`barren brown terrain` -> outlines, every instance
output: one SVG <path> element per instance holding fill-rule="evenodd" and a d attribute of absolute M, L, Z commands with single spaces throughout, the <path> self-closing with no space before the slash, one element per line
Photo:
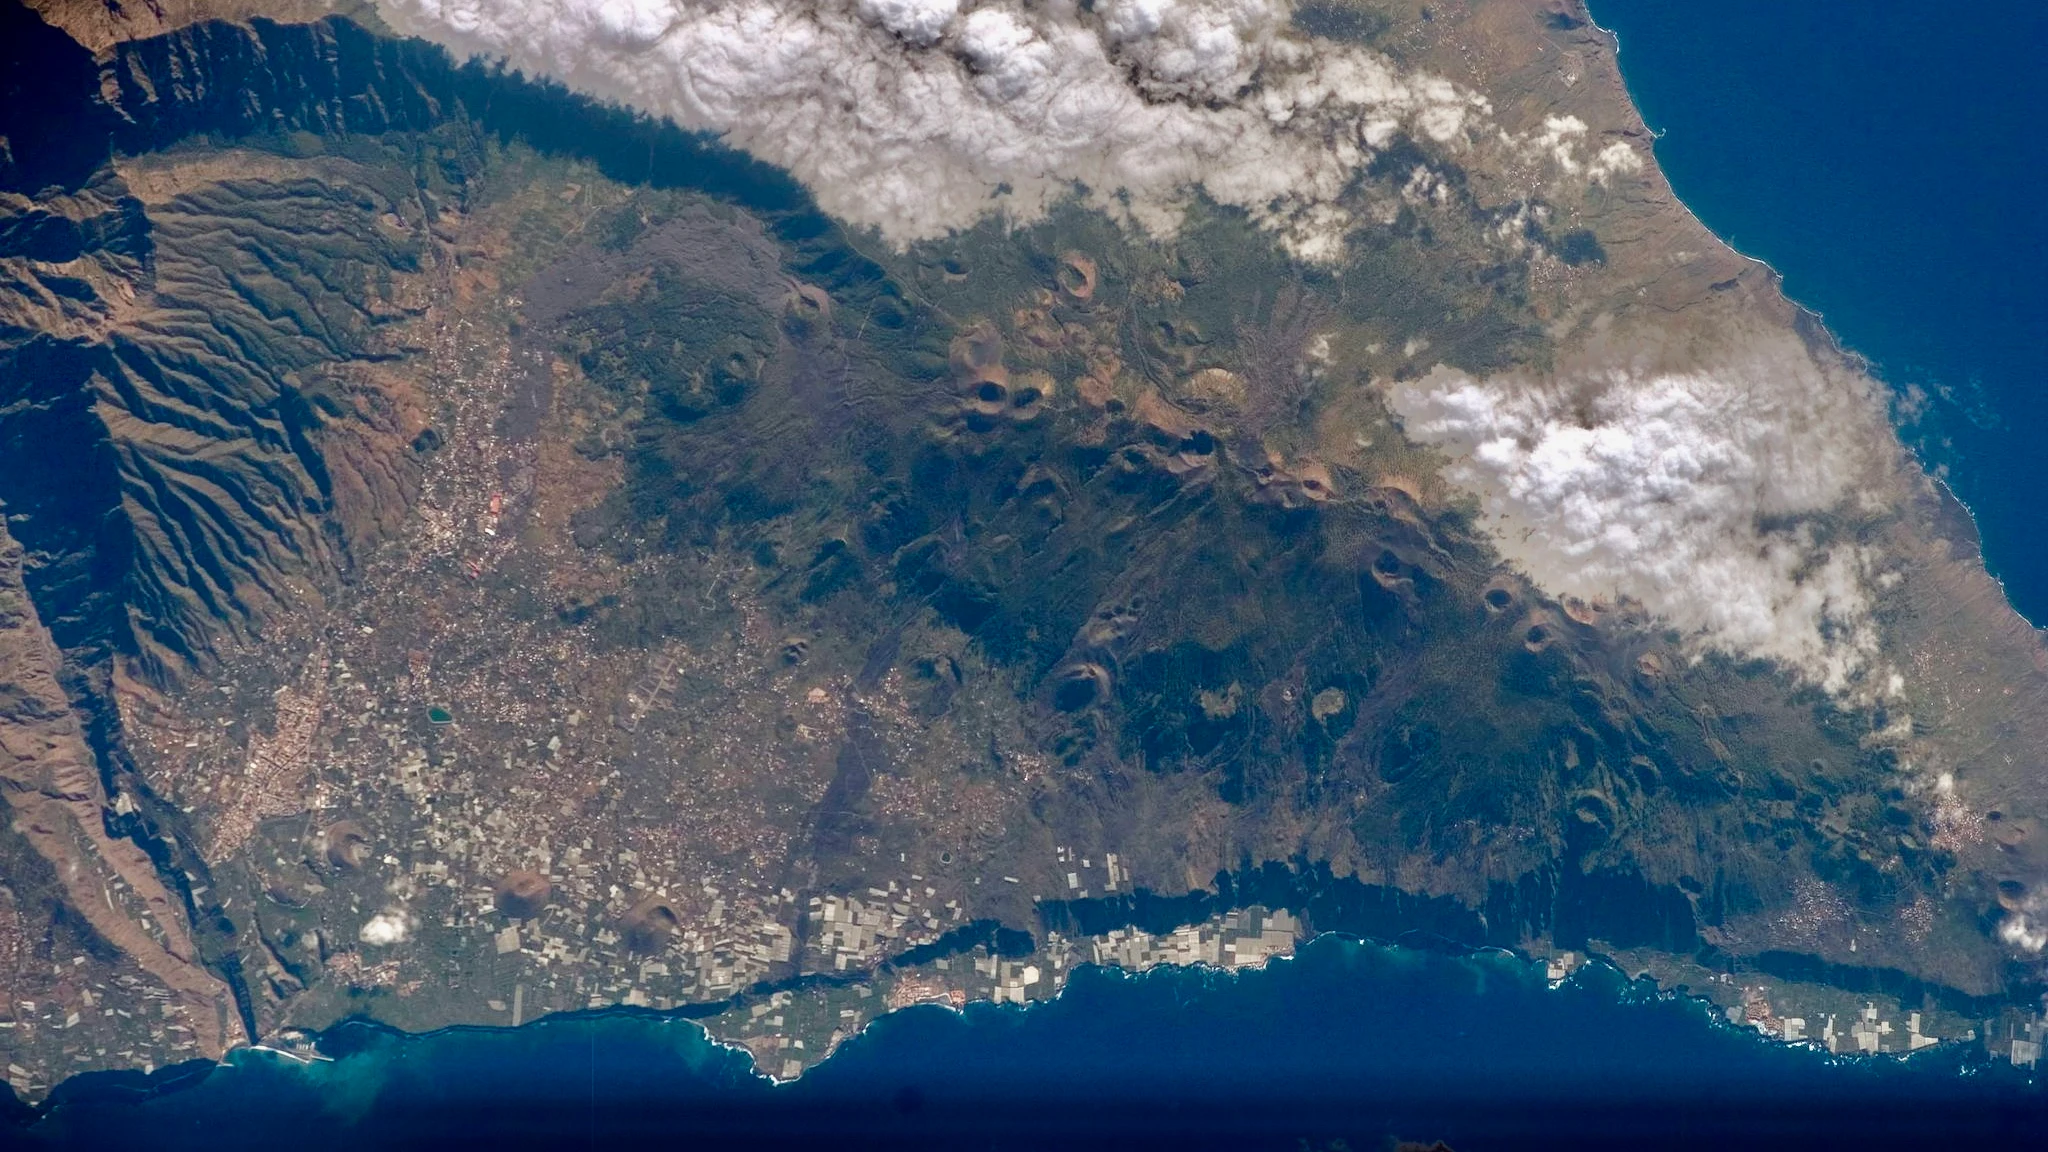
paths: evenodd
<path fill-rule="evenodd" d="M 1614 44 L 1572 4 L 1387 5 L 1373 49 L 1486 93 L 1505 142 L 1570 116 L 1582 157 L 1619 143 L 1638 165 L 1589 183 L 1508 142 L 1444 156 L 1417 142 L 1362 183 L 1391 219 L 1337 274 L 1291 261 L 1242 213 L 1198 203 L 1178 240 L 1145 238 L 1076 203 L 1015 230 L 994 223 L 899 250 L 826 217 L 789 176 L 711 142 L 306 7 L 37 4 L 0 29 L 43 54 L 49 94 L 111 148 L 78 156 L 10 124 L 0 208 L 0 730 L 9 824 L 0 847 L 0 1063 L 25 1097 L 87 1069 L 167 1064 L 364 1015 L 413 1031 L 623 1003 L 704 1013 L 774 1073 L 794 1076 L 846 1034 L 841 1016 L 767 1013 L 849 972 L 898 1001 L 1049 996 L 1070 964 L 1270 955 L 1307 932 L 1428 933 L 1546 956 L 1603 951 L 1670 981 L 1722 977 L 1772 1022 L 1837 991 L 1943 1016 L 1949 1040 L 2038 996 L 2043 962 L 2010 927 L 2040 922 L 2048 659 L 1983 568 L 1970 519 L 1896 442 L 1862 366 L 1671 195 L 1616 70 Z M 1546 592 L 1434 450 L 1404 437 L 1392 397 L 1442 367 L 1486 381 L 1562 379 L 1619 363 L 1685 373 L 1764 353 L 1853 400 L 1839 435 L 1870 445 L 1864 488 L 1815 530 L 1873 556 L 1875 644 L 1850 690 L 1699 644 L 1634 600 Z M 998 929 L 1031 934 L 1030 957 L 993 954 Z M 1185 940 L 1155 921 L 1187 899 Z"/>

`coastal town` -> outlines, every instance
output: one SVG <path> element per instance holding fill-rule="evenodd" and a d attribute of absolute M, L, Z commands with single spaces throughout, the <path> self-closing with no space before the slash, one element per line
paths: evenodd
<path fill-rule="evenodd" d="M 1049 932 L 1042 947 L 1023 957 L 1000 956 L 984 945 L 909 967 L 884 967 L 865 979 L 776 991 L 702 1020 L 711 1037 L 747 1049 L 763 1074 L 782 1080 L 794 1079 L 879 1015 L 919 1004 L 960 1010 L 971 1003 L 1026 1005 L 1058 996 L 1078 967 L 1092 965 L 1137 974 L 1159 967 L 1202 968 L 1225 972 L 1256 971 L 1272 961 L 1290 958 L 1311 938 L 1298 918 L 1285 910 L 1250 907 L 1162 933 L 1120 928 L 1096 936 L 1068 937 Z M 1837 1056 L 1904 1056 L 1944 1044 L 1977 1047 L 1989 1061 L 2030 1072 L 2037 1067 L 2048 1031 L 2048 1013 L 2010 1009 L 1986 1020 L 1968 1021 L 1952 1013 L 1912 1011 L 1890 1000 L 1860 999 L 1833 990 L 1727 976 L 1674 994 L 1702 999 L 1731 1026 L 1753 1031 L 1764 1039 L 1818 1049 Z M 1493 956 L 1558 988 L 1599 958 L 1568 950 L 1539 961 Z M 1951 1032 L 1935 1035 L 1936 1019 Z"/>
<path fill-rule="evenodd" d="M 356 1014 L 420 1032 L 459 1022 L 506 1025 L 611 1006 L 702 1015 L 712 1035 L 746 1047 L 766 1075 L 794 1078 L 882 1012 L 915 1004 L 1026 1004 L 1058 995 L 1077 966 L 1253 968 L 1291 954 L 1315 929 L 1282 908 L 1245 907 L 1157 933 L 1122 926 L 1084 937 L 1047 929 L 1004 949 L 986 943 L 995 924 L 1032 925 L 1042 903 L 1119 898 L 1139 886 L 1127 846 L 1050 841 L 1005 818 L 1061 771 L 1039 737 L 999 718 L 985 701 L 1017 692 L 956 629 L 899 622 L 868 652 L 823 629 L 795 630 L 762 595 L 758 563 L 712 550 L 628 551 L 579 543 L 579 517 L 619 476 L 602 443 L 619 437 L 629 412 L 569 378 L 544 349 L 506 340 L 525 302 L 490 290 L 457 262 L 438 268 L 463 306 L 438 314 L 426 350 L 439 391 L 416 514 L 333 614 L 283 621 L 271 647 L 241 657 L 175 717 L 139 685 L 129 686 L 129 740 L 163 794 L 194 821 L 213 871 L 186 877 L 202 916 L 242 953 L 256 1032 L 269 1038 L 311 1032 Z M 1993 1020 L 1667 960 L 1616 958 L 1623 968 L 1712 1001 L 1734 1024 L 1841 1055 L 1911 1053 L 1943 1043 L 1980 1043 L 1998 1060 L 2033 1068 L 2043 1039 L 2040 1019 L 2015 1010 Z M 18 1088 L 45 1089 L 70 1071 L 52 1063 L 198 1054 L 177 1006 L 160 1022 L 97 987 L 19 1003 L 0 1043 Z M 539 181 L 529 211 L 585 219 L 607 209 L 593 186 Z M 480 250 L 506 240 L 449 212 L 437 228 Z M 538 440 L 503 415 L 545 405 L 556 439 Z M 8 1041 L 81 1027 L 79 1049 Z M 1551 979 L 1568 979 L 1585 956 L 1568 952 L 1544 959 Z M 1319 722 L 1350 707 L 1343 691 L 1317 693 Z M 564 292 L 589 273 L 572 264 L 549 274 Z M 653 629 L 628 609 L 673 613 Z M 118 793 L 114 811 L 133 812 L 141 799 Z M 1223 716 L 1235 696 L 1201 704 Z M 1087 626 L 1111 636 L 1120 617 Z"/>
<path fill-rule="evenodd" d="M 377 157 L 368 135 L 308 159 L 240 150 L 197 164 L 187 200 L 317 187 L 321 225 L 379 240 L 390 265 L 352 259 L 304 304 L 259 273 L 259 302 L 294 317 L 334 294 L 370 302 L 332 327 L 381 326 L 389 351 L 303 365 L 249 405 L 280 469 L 307 468 L 304 537 L 272 525 L 271 491 L 232 500 L 208 469 L 170 509 L 228 509 L 219 612 L 242 619 L 230 593 L 266 581 L 277 608 L 154 672 L 95 641 L 24 717 L 63 720 L 82 753 L 61 773 L 12 779 L 17 858 L 0 890 L 0 1067 L 30 1103 L 78 1073 L 213 1061 L 251 1041 L 308 1056 L 340 1021 L 365 1020 L 414 1034 L 624 1011 L 694 1020 L 773 1081 L 797 1080 L 889 1012 L 1026 1012 L 1105 972 L 1265 980 L 1315 946 L 1437 955 L 1572 1004 L 1616 986 L 1764 1041 L 1848 1061 L 1952 1054 L 2029 1074 L 2039 1070 L 2048 1019 L 1956 878 L 2023 842 L 2033 824 L 1905 775 L 1899 750 L 1927 713 L 1819 707 L 1812 688 L 1758 664 L 1705 658 L 1631 605 L 1554 595 L 1486 548 L 1432 450 L 1403 438 L 1388 398 L 1458 363 L 1543 364 L 1551 325 L 1642 299 L 1696 317 L 1763 291 L 1739 264 L 1606 249 L 1559 204 L 1482 202 L 1454 165 L 1421 154 L 1377 175 L 1391 239 L 1334 292 L 1274 273 L 1268 239 L 1231 216 L 1173 252 L 1074 207 L 1030 229 L 976 231 L 892 255 L 799 208 L 615 180 L 607 166 L 458 127 Z M 1561 114 L 1545 122 L 1572 164 L 1640 154 L 1647 141 Z M 166 259 L 200 233 L 241 254 L 242 224 L 184 223 L 153 201 Z M 133 624 L 151 608 L 120 598 L 164 573 L 118 570 L 106 615 Z M 1971 655 L 1945 684 L 1960 701 L 2006 686 Z M 169 455 L 212 461 L 182 406 Z M 294 544 L 319 536 L 329 567 L 298 569 Z M 2026 889 L 1984 896 L 2020 916 Z M 1237 882 L 1267 868 L 1296 888 Z"/>

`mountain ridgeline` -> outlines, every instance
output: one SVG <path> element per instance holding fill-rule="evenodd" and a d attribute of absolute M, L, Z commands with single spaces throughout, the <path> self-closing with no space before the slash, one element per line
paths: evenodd
<path fill-rule="evenodd" d="M 460 204 L 493 138 L 588 158 L 622 180 L 701 190 L 744 202 L 829 265 L 834 289 L 888 290 L 880 269 L 834 243 L 835 229 L 787 177 L 701 138 L 475 63 L 458 67 L 436 46 L 375 37 L 341 18 L 308 25 L 207 23 L 115 48 L 97 68 L 84 49 L 11 3 L 4 37 L 19 50 L 20 89 L 35 97 L 13 101 L 0 186 L 26 193 L 0 215 L 0 258 L 13 257 L 0 338 L 0 371 L 10 383 L 7 458 L 34 463 L 0 476 L 16 537 L 46 561 L 31 570 L 39 604 L 67 650 L 124 651 L 160 677 L 207 658 L 220 634 L 247 641 L 294 595 L 320 595 L 406 503 L 412 446 L 394 438 L 397 397 L 381 394 L 362 366 L 405 356 L 404 322 L 418 313 L 405 287 L 421 273 L 422 235 L 440 203 Z M 243 143 L 290 157 L 307 149 L 331 161 L 283 180 L 237 179 L 148 203 L 106 166 L 110 158 Z"/>
<path fill-rule="evenodd" d="M 1178 242 L 1156 242 L 1070 203 L 1027 227 L 995 223 L 897 252 L 824 216 L 791 177 L 705 137 L 345 21 L 207 23 L 91 53 L 0 0 L 0 504 L 34 614 L 56 642 L 109 796 L 140 797 L 124 824 L 182 884 L 196 953 L 233 983 L 245 1033 L 405 1009 L 426 1026 L 472 1021 L 463 1003 L 390 1005 L 354 949 L 361 920 L 392 887 L 369 843 L 421 854 L 457 791 L 546 794 L 516 826 L 537 845 L 590 844 L 583 821 L 610 820 L 634 870 L 661 844 L 697 865 L 809 895 L 873 889 L 897 865 L 961 884 L 961 919 L 1041 934 L 1182 923 L 1247 900 L 1299 908 L 1312 927 L 1482 945 L 1648 949 L 1716 968 L 1765 958 L 1788 977 L 1950 999 L 1969 1010 L 2034 989 L 1986 934 L 1997 910 L 1939 901 L 1955 865 L 1863 717 L 1759 663 L 1703 657 L 1628 608 L 1557 602 L 1506 568 L 1375 399 L 1372 372 L 1329 352 L 1328 332 L 1389 317 L 1474 373 L 1549 355 L 1528 262 L 1476 241 L 1500 222 L 1447 172 L 1456 230 L 1397 215 L 1338 272 L 1293 264 L 1244 215 L 1197 202 Z M 652 951 L 727 899 L 632 894 L 626 949 Z M 453 987 L 517 949 L 497 921 L 430 953 Z M 461 499 L 421 511 L 464 438 L 520 447 L 477 463 Z M 575 868 L 546 878 L 522 867 L 515 922 L 564 911 Z M 1114 845 L 1122 893 L 1090 898 L 1071 869 L 1074 844 Z M 509 366 L 510 399 L 486 421 L 456 411 L 475 365 Z M 784 910 L 798 951 L 768 975 L 794 982 L 820 921 Z M 212 674 L 278 718 L 213 714 Z M 1397 188 L 1423 153 L 1404 141 L 1373 179 Z M 561 509 L 532 498 L 544 470 L 580 484 Z M 296 773 L 256 804 L 240 781 L 278 764 Z M 363 684 L 401 685 L 403 721 L 384 717 Z M 1820 890 L 1855 902 L 1831 918 L 1794 914 Z M 521 681 L 451 697 L 477 668 Z M 233 729 L 232 761 L 196 748 Z M 448 349 L 491 327 L 468 362 Z"/>

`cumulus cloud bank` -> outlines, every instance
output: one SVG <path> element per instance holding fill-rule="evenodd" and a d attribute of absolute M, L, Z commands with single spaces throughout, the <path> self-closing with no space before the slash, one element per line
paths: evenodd
<path fill-rule="evenodd" d="M 2031 955 L 2037 955 L 2048 949 L 2048 921 L 2037 918 L 2040 911 L 2037 907 L 2031 915 L 2026 911 L 2014 911 L 2001 922 L 1999 929 L 1999 938 L 2015 950 Z"/>
<path fill-rule="evenodd" d="M 1776 660 L 1832 692 L 1871 692 L 1878 643 L 1870 614 L 1873 557 L 1852 542 L 1824 542 L 1817 517 L 1851 502 L 1869 469 L 1873 408 L 1855 387 L 1828 377 L 1789 339 L 1782 348 L 1760 340 L 1703 368 L 1680 370 L 1621 365 L 1542 377 L 1514 374 L 1479 381 L 1447 368 L 1393 388 L 1388 399 L 1409 434 L 1449 454 L 1448 478 L 1479 495 L 1487 523 L 1505 556 L 1551 593 L 1594 601 L 1634 600 L 1708 649 Z"/>
<path fill-rule="evenodd" d="M 402 909 L 388 908 L 379 912 L 364 924 L 359 931 L 360 942 L 376 946 L 388 946 L 403 942 L 408 938 L 411 926 L 409 917 Z"/>
<path fill-rule="evenodd" d="M 794 172 L 832 213 L 902 244 L 970 225 L 998 208 L 1027 221 L 1080 183 L 1097 205 L 1162 235 L 1175 229 L 1192 189 L 1246 210 L 1306 259 L 1333 258 L 1359 210 L 1344 198 L 1358 167 L 1401 132 L 1456 151 L 1481 138 L 1490 107 L 1483 97 L 1441 78 L 1401 69 L 1369 50 L 1306 37 L 1291 28 L 1291 0 L 1101 0 L 1085 12 L 1074 0 L 378 0 L 392 25 L 466 53 L 482 53 L 694 128 L 723 133 L 731 144 Z M 1578 168 L 1584 125 L 1544 145 Z M 1635 158 L 1585 161 L 1607 173 Z"/>
<path fill-rule="evenodd" d="M 995 210 L 1028 221 L 1080 184 L 1094 204 L 1158 235 L 1174 232 L 1194 191 L 1245 210 L 1305 259 L 1338 257 L 1344 236 L 1380 211 L 1351 192 L 1359 168 L 1401 134 L 1454 154 L 1493 146 L 1545 162 L 1558 177 L 1599 184 L 1642 170 L 1644 161 L 1625 140 L 1601 140 L 1576 116 L 1552 116 L 1520 138 L 1503 132 L 1484 96 L 1361 48 L 1306 36 L 1293 28 L 1288 0 L 1034 0 L 377 0 L 393 26 L 705 130 L 798 176 L 828 212 L 903 244 L 972 225 Z M 1550 592 L 1592 600 L 1631 598 L 1722 650 L 1776 659 L 1837 690 L 1865 671 L 1875 648 L 1866 590 L 1868 558 L 1853 546 L 1823 546 L 1805 519 L 1844 500 L 1866 452 L 1831 429 L 1862 424 L 1862 411 L 1804 356 L 1756 353 L 1706 371 L 1600 370 L 1565 379 L 1470 380 L 1443 369 L 1392 394 L 1409 432 L 1456 457 L 1452 478 L 1479 492 L 1504 551 Z M 1429 201 L 1435 178 L 1418 168 L 1404 195 Z"/>

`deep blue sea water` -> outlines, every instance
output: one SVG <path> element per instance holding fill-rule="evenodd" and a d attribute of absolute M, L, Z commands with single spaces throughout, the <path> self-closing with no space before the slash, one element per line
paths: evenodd
<path fill-rule="evenodd" d="M 913 1009 L 883 1018 L 800 1081 L 776 1087 L 752 1075 L 745 1056 L 707 1042 L 694 1024 L 638 1012 L 551 1019 L 516 1030 L 461 1030 L 413 1038 L 362 1025 L 340 1028 L 325 1043 L 340 1059 L 309 1065 L 247 1052 L 190 1087 L 143 1099 L 103 1077 L 33 1131 L 45 1145 L 216 1150 L 229 1127 L 238 1148 L 446 1146 L 722 1146 L 1177 1147 L 1374 1148 L 1400 1137 L 1470 1149 L 1724 1147 L 1762 1135 L 1808 1147 L 1947 1147 L 1965 1136 L 2029 1145 L 2048 1124 L 2041 1094 L 2008 1067 L 1973 1067 L 1957 1053 L 1851 1061 L 1769 1042 L 1716 1020 L 1710 1007 L 1627 982 L 1615 970 L 1592 965 L 1554 991 L 1533 964 L 1495 953 L 1461 957 L 1322 937 L 1292 959 L 1244 974 L 1159 968 L 1140 976 L 1083 968 L 1055 1002 Z"/>
<path fill-rule="evenodd" d="M 1918 386 L 1951 399 L 1935 407 L 1927 461 L 1950 468 L 1953 485 L 1977 517 L 1990 568 L 2028 619 L 2048 625 L 2048 355 L 2048 149 L 2041 132 L 2048 115 L 2048 6 L 2033 0 L 1940 4 L 1894 0 L 1589 0 L 1595 21 L 1619 34 L 1623 77 L 1650 127 L 1662 133 L 1654 150 L 1675 191 L 1712 231 L 1781 272 L 1789 296 L 1817 311 L 1845 345 L 1869 358 L 1894 387 Z"/>
<path fill-rule="evenodd" d="M 1448 1142 L 1455 1148 L 1952 1147 L 1968 1141 L 2040 1147 L 2048 1121 L 2039 1087 L 1945 1050 L 1900 1060 L 1846 1061 L 1766 1042 L 1720 1023 L 1699 1003 L 1654 995 L 1599 967 L 1554 991 L 1520 961 L 1386 949 L 1327 938 L 1260 973 L 1081 971 L 1060 1000 L 1046 1005 L 915 1009 L 882 1020 L 797 1084 L 774 1087 L 688 1022 L 627 1011 L 548 1020 L 516 1030 L 459 1030 L 418 1038 L 351 1024 L 325 1038 L 337 1061 L 310 1065 L 250 1052 L 219 1068 L 83 1079 L 28 1133 L 0 1129 L 0 1143 L 165 1149 L 469 1146 L 772 1146 L 1151 1147 L 1380 1147 L 1391 1137 Z M 2048 620 L 2048 536 L 2033 508 L 2048 485 L 2048 393 L 2041 386 L 2048 298 L 2041 48 L 2048 43 L 2048 5 L 2000 3 L 1959 8 L 1881 0 L 1594 0 L 1594 17 L 1621 35 L 1623 69 L 1676 190 L 1712 229 L 1784 273 L 1788 290 L 1897 386 L 1920 385 L 1947 396 L 1929 424 L 1950 438 L 1930 450 L 1978 515 L 1992 567 L 2031 618 Z"/>

